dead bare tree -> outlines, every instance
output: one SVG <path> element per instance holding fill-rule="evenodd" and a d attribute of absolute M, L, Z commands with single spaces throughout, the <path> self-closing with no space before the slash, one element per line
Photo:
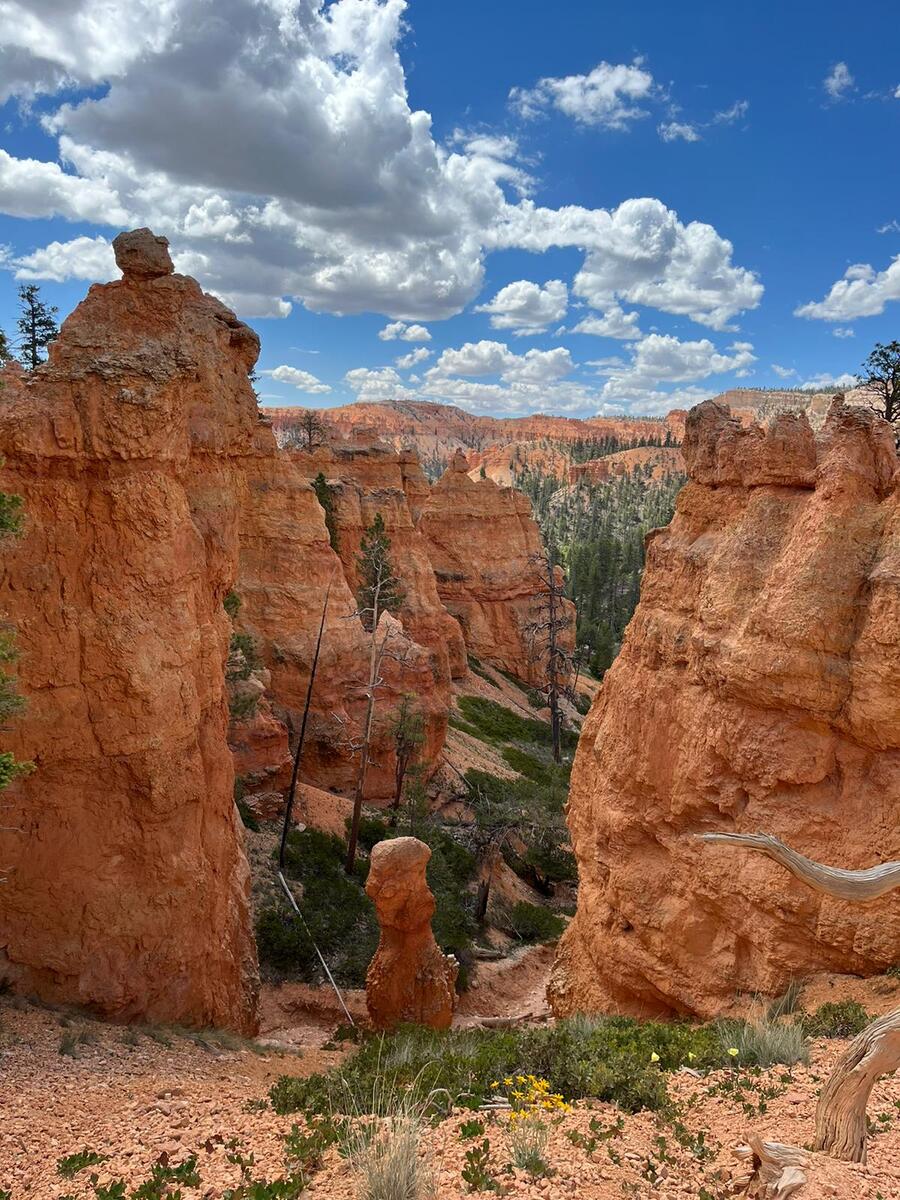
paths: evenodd
<path fill-rule="evenodd" d="M 900 1012 L 898 1008 L 876 1020 L 859 1034 L 840 1057 L 822 1092 L 817 1106 L 814 1148 L 846 1161 L 865 1163 L 867 1151 L 866 1139 L 867 1131 L 866 1108 L 873 1085 L 882 1075 L 896 1071 L 900 1065 Z M 825 866 L 800 854 L 774 836 L 765 833 L 747 834 L 697 834 L 702 841 L 754 850 L 765 854 L 818 892 L 854 902 L 869 903 L 900 885 L 900 862 L 888 862 L 864 870 L 854 871 Z"/>
<path fill-rule="evenodd" d="M 534 618 L 527 627 L 533 660 L 545 668 L 546 683 L 540 690 L 546 694 L 551 716 L 552 750 L 554 761 L 559 762 L 561 758 L 562 713 L 560 703 L 571 669 L 571 655 L 562 644 L 561 637 L 568 623 L 565 611 L 565 587 L 561 572 L 554 563 L 552 551 L 548 550 L 530 556 L 529 561 L 534 567 L 540 581 L 540 590 L 534 604 Z"/>
<path fill-rule="evenodd" d="M 382 684 L 381 667 L 395 630 L 381 620 L 383 614 L 399 607 L 403 600 L 403 590 L 393 570 L 389 555 L 390 544 L 380 512 L 364 533 L 357 562 L 360 574 L 360 588 L 357 596 L 359 607 L 354 615 L 362 620 L 363 626 L 372 634 L 368 678 L 365 691 L 366 709 L 359 746 L 359 764 L 354 794 L 354 802 L 345 865 L 346 874 L 352 874 L 355 864 L 359 830 L 378 689 Z"/>
<path fill-rule="evenodd" d="M 276 439 L 280 447 L 288 449 L 301 449 L 309 452 L 327 441 L 327 426 L 316 409 L 304 409 L 301 413 L 298 422 L 276 429 Z"/>

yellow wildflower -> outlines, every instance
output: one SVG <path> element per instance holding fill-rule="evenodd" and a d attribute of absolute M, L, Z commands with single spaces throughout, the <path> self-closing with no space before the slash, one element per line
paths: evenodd
<path fill-rule="evenodd" d="M 740 1051 L 736 1048 L 733 1047 L 728 1049 L 728 1054 L 733 1058 L 738 1056 L 739 1052 Z"/>
<path fill-rule="evenodd" d="M 650 1058 L 651 1062 L 655 1063 L 660 1061 L 660 1057 L 656 1052 L 652 1052 Z"/>

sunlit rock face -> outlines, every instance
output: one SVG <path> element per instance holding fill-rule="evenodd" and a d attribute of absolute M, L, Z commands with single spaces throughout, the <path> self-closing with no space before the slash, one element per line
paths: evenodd
<path fill-rule="evenodd" d="M 142 229 L 115 239 L 123 280 L 93 288 L 64 324 L 46 365 L 31 373 L 5 371 L 0 399 L 1 487 L 23 495 L 27 516 L 24 537 L 4 546 L 0 563 L 0 608 L 18 629 L 20 689 L 29 706 L 6 735 L 18 757 L 34 760 L 35 772 L 5 792 L 0 855 L 6 877 L 0 905 L 0 974 L 28 995 L 87 1006 L 107 1016 L 255 1029 L 257 974 L 248 903 L 248 872 L 233 797 L 233 768 L 227 744 L 224 670 L 231 625 L 221 603 L 237 574 L 239 476 L 257 424 L 256 400 L 247 378 L 259 350 L 256 335 L 192 279 L 173 274 L 165 241 Z"/>
<path fill-rule="evenodd" d="M 572 776 L 568 818 L 580 873 L 578 912 L 561 943 L 550 990 L 555 1011 L 614 1010 L 635 1013 L 713 1015 L 728 1009 L 738 993 L 777 994 L 791 979 L 819 969 L 868 974 L 896 962 L 900 915 L 891 897 L 860 907 L 814 893 L 763 856 L 701 844 L 690 836 L 700 831 L 769 831 L 815 860 L 850 869 L 900 857 L 900 520 L 892 430 L 869 411 L 836 401 L 815 438 L 805 416 L 778 413 L 766 427 L 740 422 L 723 406 L 707 401 L 689 414 L 683 450 L 690 480 L 680 494 L 672 525 L 651 535 L 639 608 L 585 723 Z"/>
<path fill-rule="evenodd" d="M 440 480 L 434 485 L 419 522 L 437 580 L 437 591 L 446 608 L 460 622 L 469 654 L 509 672 L 522 680 L 540 685 L 546 682 L 546 658 L 542 656 L 534 628 L 542 619 L 541 605 L 548 589 L 541 579 L 540 560 L 544 546 L 527 497 L 513 489 L 500 487 L 490 479 L 470 479 L 466 457 L 458 452 Z M 574 642 L 574 605 L 562 600 L 559 620 L 561 641 L 568 646 Z"/>

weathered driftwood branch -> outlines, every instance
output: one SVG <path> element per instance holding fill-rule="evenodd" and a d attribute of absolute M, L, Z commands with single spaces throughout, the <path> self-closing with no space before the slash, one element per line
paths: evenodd
<path fill-rule="evenodd" d="M 741 1194 L 759 1200 L 785 1200 L 801 1188 L 807 1181 L 805 1169 L 808 1165 L 808 1159 L 802 1150 L 781 1143 L 764 1141 L 755 1134 L 748 1138 L 749 1144 L 736 1147 L 733 1154 L 750 1169 L 742 1178 L 734 1180 L 735 1187 L 741 1188 Z"/>
<path fill-rule="evenodd" d="M 822 1092 L 817 1108 L 815 1148 L 842 1160 L 865 1163 L 867 1150 L 866 1141 L 867 1129 L 866 1108 L 872 1088 L 881 1076 L 894 1072 L 900 1065 L 900 1009 L 896 1009 L 873 1022 L 854 1039 L 838 1061 Z"/>
<path fill-rule="evenodd" d="M 853 871 L 822 865 L 802 855 L 775 837 L 766 833 L 742 834 L 705 833 L 696 835 L 702 841 L 736 846 L 756 850 L 773 859 L 815 890 L 856 903 L 871 901 L 900 886 L 900 862 L 891 862 L 858 871 Z"/>
<path fill-rule="evenodd" d="M 854 1039 L 839 1060 L 822 1092 L 817 1108 L 814 1148 L 846 1161 L 866 1162 L 867 1138 L 866 1106 L 874 1084 L 882 1076 L 896 1071 L 900 1065 L 900 1008 L 876 1020 Z M 766 834 L 708 834 L 696 835 L 700 840 L 757 850 L 769 856 L 817 891 L 855 902 L 871 901 L 900 885 L 900 862 L 893 862 L 858 871 L 850 871 L 822 865 L 798 853 L 773 836 Z M 773 1196 L 790 1195 L 786 1192 L 771 1192 Z"/>

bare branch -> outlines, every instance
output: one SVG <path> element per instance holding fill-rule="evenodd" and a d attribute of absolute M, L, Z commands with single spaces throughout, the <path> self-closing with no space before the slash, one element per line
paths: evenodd
<path fill-rule="evenodd" d="M 817 891 L 854 902 L 869 902 L 900 886 L 900 862 L 889 862 L 859 871 L 852 871 L 822 865 L 800 854 L 772 835 L 764 833 L 748 834 L 707 833 L 694 835 L 702 841 L 756 850 L 770 857 Z"/>

